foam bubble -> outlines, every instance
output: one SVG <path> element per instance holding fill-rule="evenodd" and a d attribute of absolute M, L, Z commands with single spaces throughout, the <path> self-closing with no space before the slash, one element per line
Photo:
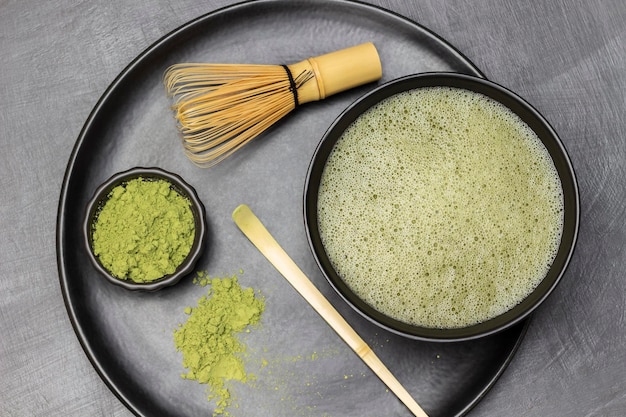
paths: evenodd
<path fill-rule="evenodd" d="M 351 124 L 330 153 L 322 178 L 318 198 L 318 215 L 322 240 L 333 265 L 353 291 L 381 312 L 405 322 L 427 327 L 444 328 L 462 327 L 487 320 L 512 308 L 531 292 L 545 275 L 558 250 L 563 222 L 563 195 L 557 172 L 547 151 L 536 134 L 511 111 L 488 97 L 464 90 L 444 87 L 431 87 L 397 94 L 376 105 Z"/>

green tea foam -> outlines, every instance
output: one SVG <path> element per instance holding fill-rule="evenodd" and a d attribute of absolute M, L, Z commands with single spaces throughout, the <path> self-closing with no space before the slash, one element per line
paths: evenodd
<path fill-rule="evenodd" d="M 322 242 L 336 271 L 355 293 L 378 311 L 403 322 L 431 328 L 459 328 L 482 322 L 506 312 L 526 297 L 542 280 L 556 255 L 563 227 L 563 194 L 558 175 L 549 154 L 536 134 L 516 115 L 502 105 L 483 95 L 456 88 L 430 87 L 403 92 L 382 101 L 355 120 L 337 142 L 329 157 L 322 176 L 317 207 Z"/>

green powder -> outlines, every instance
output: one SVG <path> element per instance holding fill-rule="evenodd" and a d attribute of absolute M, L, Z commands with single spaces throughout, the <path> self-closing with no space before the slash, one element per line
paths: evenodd
<path fill-rule="evenodd" d="M 106 202 L 97 217 L 92 237 L 94 254 L 98 257 L 102 265 L 114 276 L 121 279 L 129 279 L 135 282 L 150 282 L 172 273 L 185 260 L 192 246 L 195 232 L 194 219 L 189 200 L 171 188 L 170 183 L 164 180 L 153 180 L 138 178 L 114 187 L 111 191 Z"/>
<path fill-rule="evenodd" d="M 246 373 L 242 356 L 247 348 L 237 339 L 237 333 L 247 330 L 248 326 L 258 323 L 265 307 L 264 300 L 255 296 L 253 288 L 242 289 L 236 276 L 221 278 L 211 278 L 201 272 L 194 282 L 200 285 L 211 285 L 208 294 L 199 299 L 196 307 L 184 309 L 189 318 L 174 333 L 174 341 L 177 350 L 183 353 L 183 364 L 188 373 L 180 375 L 186 379 L 195 380 L 202 384 L 207 384 L 209 393 L 208 399 L 216 403 L 214 415 L 230 415 L 226 408 L 232 404 L 231 394 L 225 382 L 230 380 L 245 382 L 254 377 Z"/>

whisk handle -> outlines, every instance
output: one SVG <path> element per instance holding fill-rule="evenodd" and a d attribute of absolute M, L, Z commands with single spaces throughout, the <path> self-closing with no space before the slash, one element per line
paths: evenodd
<path fill-rule="evenodd" d="M 376 48 L 373 43 L 369 42 L 307 59 L 307 60 L 289 66 L 292 73 L 297 74 L 306 69 L 312 70 L 315 75 L 314 79 L 298 88 L 299 103 L 320 100 L 337 93 L 378 80 L 382 77 L 382 65 Z"/>

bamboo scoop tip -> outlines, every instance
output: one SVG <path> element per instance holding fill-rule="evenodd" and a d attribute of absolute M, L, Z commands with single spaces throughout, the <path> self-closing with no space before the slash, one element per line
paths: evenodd
<path fill-rule="evenodd" d="M 240 220 L 242 216 L 251 212 L 251 210 L 247 204 L 240 204 L 240 205 L 236 207 L 232 213 L 231 217 L 236 223 Z"/>
<path fill-rule="evenodd" d="M 232 215 L 234 218 L 238 211 L 244 210 L 247 208 L 249 211 L 249 208 L 247 204 L 243 203 L 239 205 L 234 209 Z"/>

